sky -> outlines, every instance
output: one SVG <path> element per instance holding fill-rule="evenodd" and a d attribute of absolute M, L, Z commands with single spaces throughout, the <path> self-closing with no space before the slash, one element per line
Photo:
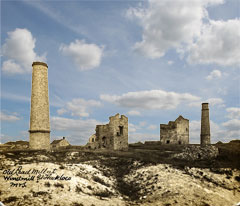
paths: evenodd
<path fill-rule="evenodd" d="M 210 123 L 212 144 L 219 141 L 228 142 L 233 139 L 240 139 L 240 0 L 234 0 L 130 0 L 116 0 L 64 1 L 60 0 L 44 1 L 9 1 L 3 0 L 1 6 L 1 143 L 20 140 L 29 140 L 29 131 L 32 61 L 42 61 L 48 64 L 51 141 L 65 136 L 70 143 L 76 145 L 83 145 L 87 143 L 89 137 L 94 134 L 96 125 L 108 123 L 109 117 L 119 113 L 127 116 L 129 123 L 129 142 L 160 140 L 160 125 L 173 121 L 180 115 L 189 120 L 190 132 L 190 143 L 200 143 L 201 103 L 208 102 L 210 109 Z"/>

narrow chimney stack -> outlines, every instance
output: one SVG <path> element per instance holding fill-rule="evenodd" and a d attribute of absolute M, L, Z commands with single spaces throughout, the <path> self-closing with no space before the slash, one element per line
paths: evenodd
<path fill-rule="evenodd" d="M 209 109 L 209 104 L 207 103 L 202 103 L 201 121 L 201 145 L 206 145 L 211 144 L 210 137 L 210 126 Z"/>
<path fill-rule="evenodd" d="M 48 85 L 48 67 L 46 63 L 40 62 L 33 62 L 32 67 L 32 81 L 31 102 L 30 125 L 30 129 L 29 131 L 30 135 L 29 146 L 30 149 L 44 149 L 49 150 L 50 148 L 50 129 L 49 112 L 49 108 Z"/>

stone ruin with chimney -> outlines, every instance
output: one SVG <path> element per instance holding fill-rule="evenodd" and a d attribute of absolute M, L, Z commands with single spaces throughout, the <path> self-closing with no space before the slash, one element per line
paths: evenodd
<path fill-rule="evenodd" d="M 50 149 L 50 133 L 49 108 L 48 85 L 48 67 L 46 63 L 40 62 L 33 62 L 32 79 L 31 105 L 29 137 L 29 149 Z M 124 150 L 128 148 L 128 118 L 123 115 L 115 114 L 117 115 L 109 117 L 109 123 L 105 125 L 96 125 L 96 133 L 90 137 L 86 147 L 92 149 L 104 149 L 102 148 L 113 150 Z M 160 144 L 189 144 L 189 120 L 179 116 L 175 121 L 171 121 L 167 124 L 160 124 Z M 201 145 L 207 145 L 211 144 L 209 110 L 208 103 L 202 103 L 201 126 Z"/>

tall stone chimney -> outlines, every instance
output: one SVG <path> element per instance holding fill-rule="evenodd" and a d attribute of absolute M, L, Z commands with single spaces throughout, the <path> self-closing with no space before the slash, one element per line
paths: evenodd
<path fill-rule="evenodd" d="M 29 147 L 31 149 L 50 149 L 50 129 L 49 112 L 49 108 L 48 85 L 48 67 L 46 63 L 40 62 L 33 62 L 32 67 L 33 67 L 32 74 L 32 80 L 31 103 L 30 124 L 30 128 L 29 132 L 30 134 Z"/>
<path fill-rule="evenodd" d="M 202 107 L 201 120 L 201 145 L 204 145 L 211 144 L 210 139 L 210 125 L 209 112 L 209 108 L 208 103 L 202 103 Z"/>

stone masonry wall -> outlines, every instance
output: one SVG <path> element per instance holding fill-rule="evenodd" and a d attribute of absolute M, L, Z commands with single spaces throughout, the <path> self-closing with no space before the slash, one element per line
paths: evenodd
<path fill-rule="evenodd" d="M 50 147 L 50 133 L 36 132 L 32 133 L 31 131 L 30 135 L 29 148 L 32 149 L 49 149 Z"/>
<path fill-rule="evenodd" d="M 162 144 L 189 144 L 189 120 L 185 119 L 181 116 L 180 116 L 173 122 L 174 121 L 170 121 L 167 125 L 165 124 L 161 124 L 160 127 L 160 140 Z"/>
<path fill-rule="evenodd" d="M 113 132 L 114 144 L 114 150 L 119 150 L 128 148 L 128 118 L 122 114 L 120 118 L 119 119 L 119 114 L 116 115 L 110 118 L 109 127 L 111 128 Z"/>
<path fill-rule="evenodd" d="M 90 137 L 89 141 L 86 147 L 94 149 L 104 148 L 109 149 L 116 150 L 120 150 L 127 149 L 128 147 L 128 118 L 122 114 L 120 118 L 118 113 L 116 115 L 109 118 L 109 124 L 103 125 L 97 125 L 96 128 L 96 135 L 95 142 L 92 142 L 92 138 Z"/>

